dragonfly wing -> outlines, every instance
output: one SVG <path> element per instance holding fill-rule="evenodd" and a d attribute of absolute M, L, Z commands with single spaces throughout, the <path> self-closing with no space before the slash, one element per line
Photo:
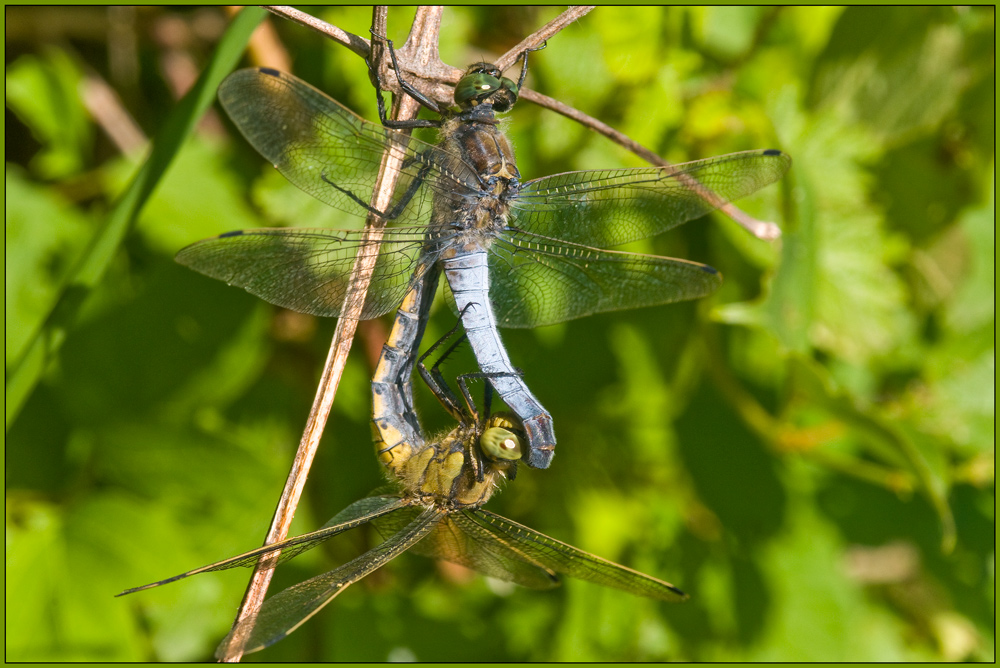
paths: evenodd
<path fill-rule="evenodd" d="M 541 568 L 605 586 L 620 589 L 636 595 L 674 602 L 683 601 L 689 597 L 673 585 L 586 552 L 495 514 L 481 509 L 463 512 L 463 530 L 471 534 L 471 524 L 476 525 L 480 533 L 492 536 L 494 541 L 505 546 L 511 554 L 524 555 L 518 558 L 529 560 Z M 487 541 L 479 540 L 480 545 Z"/>
<path fill-rule="evenodd" d="M 554 572 L 523 556 L 494 535 L 481 529 L 479 525 L 466 519 L 466 515 L 473 511 L 463 511 L 449 515 L 431 533 L 412 549 L 414 553 L 459 564 L 489 576 L 537 589 L 546 589 L 558 586 L 559 581 Z M 388 524 L 397 520 L 391 516 L 375 524 L 383 531 Z"/>
<path fill-rule="evenodd" d="M 436 556 L 456 562 L 489 576 L 535 589 L 551 589 L 561 584 L 555 572 L 529 557 L 505 540 L 487 531 L 469 517 L 479 511 L 467 510 L 451 516 L 447 527 L 443 526 L 433 535 L 428 537 L 421 545 L 428 545 L 435 538 Z M 447 555 L 458 553 L 458 558 Z"/>
<path fill-rule="evenodd" d="M 223 659 L 237 653 L 258 651 L 280 640 L 296 629 L 349 586 L 398 556 L 426 536 L 445 515 L 446 510 L 432 507 L 426 509 L 413 520 L 383 543 L 338 568 L 288 588 L 266 600 L 257 613 L 241 621 L 220 644 L 216 652 L 218 658 Z"/>
<path fill-rule="evenodd" d="M 261 556 L 280 549 L 281 553 L 275 565 L 282 563 L 313 548 L 337 534 L 357 527 L 375 518 L 403 508 L 407 505 L 406 501 L 397 496 L 381 496 L 362 499 L 352 504 L 338 514 L 319 530 L 291 538 L 204 566 L 161 581 L 123 591 L 117 597 L 167 584 L 201 573 L 225 570 L 238 567 L 254 567 L 259 561 Z"/>
<path fill-rule="evenodd" d="M 364 120 L 325 94 L 293 76 L 267 68 L 239 70 L 228 77 L 219 88 L 219 99 L 229 115 L 251 145 L 295 185 L 320 200 L 345 212 L 364 216 L 380 171 L 383 155 L 388 151 L 400 175 L 391 203 L 382 210 L 398 223 L 411 224 L 428 220 L 431 206 L 428 189 L 460 195 L 478 190 L 478 178 L 472 169 L 458 157 L 402 133 Z"/>
<path fill-rule="evenodd" d="M 709 212 L 729 202 L 746 196 L 780 179 L 790 166 L 791 158 L 777 149 L 742 152 L 666 167 L 567 172 L 525 182 L 514 202 L 512 226 L 530 233 L 599 248 L 607 248 L 656 235 Z"/>
<path fill-rule="evenodd" d="M 552 324 L 597 313 L 664 304 L 703 297 L 713 292 L 721 285 L 722 277 L 715 269 L 703 264 L 679 259 L 599 249 L 542 238 L 522 232 L 506 232 L 490 245 L 490 296 L 499 326 L 503 327 L 528 328 Z"/>
<path fill-rule="evenodd" d="M 335 317 L 340 315 L 359 249 L 369 238 L 365 230 L 346 230 L 291 228 L 263 228 L 233 232 L 198 242 L 181 250 L 176 257 L 177 262 L 206 275 L 240 287 L 272 304 L 316 316 Z M 426 241 L 426 227 L 384 229 L 367 291 L 357 297 L 364 300 L 360 318 L 368 319 L 380 316 L 397 307 L 408 286 L 414 266 L 422 252 L 434 253 L 447 240 L 440 236 L 435 242 Z"/>

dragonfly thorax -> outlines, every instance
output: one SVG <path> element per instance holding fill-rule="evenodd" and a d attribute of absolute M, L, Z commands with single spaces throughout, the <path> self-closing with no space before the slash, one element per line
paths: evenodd
<path fill-rule="evenodd" d="M 484 181 L 492 177 L 499 177 L 509 181 L 517 182 L 520 177 L 516 164 L 513 146 L 492 117 L 493 123 L 477 118 L 455 117 L 446 120 L 442 125 L 440 146 L 462 157 Z"/>
<path fill-rule="evenodd" d="M 516 465 L 521 453 L 522 441 L 513 428 L 503 435 L 503 422 L 493 425 L 491 420 L 486 431 L 490 431 L 489 452 L 485 453 L 481 450 L 479 429 L 473 426 L 460 426 L 410 452 L 408 457 L 398 457 L 389 467 L 407 494 L 421 498 L 428 504 L 456 507 L 478 507 L 484 504 Z"/>
<path fill-rule="evenodd" d="M 442 128 L 441 147 L 460 156 L 473 170 L 478 179 L 478 191 L 473 195 L 454 195 L 438 192 L 435 210 L 437 220 L 442 224 L 449 224 L 461 229 L 480 231 L 469 241 L 477 241 L 481 248 L 489 247 L 489 237 L 502 231 L 506 226 L 511 204 L 520 191 L 520 174 L 516 165 L 513 146 L 497 125 L 459 117 L 447 119 Z"/>

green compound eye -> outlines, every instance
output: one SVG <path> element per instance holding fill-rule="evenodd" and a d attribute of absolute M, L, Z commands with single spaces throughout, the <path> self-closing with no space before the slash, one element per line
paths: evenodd
<path fill-rule="evenodd" d="M 510 461 L 520 459 L 522 455 L 522 445 L 520 440 L 512 431 L 499 427 L 493 427 L 484 431 L 480 439 L 480 445 L 486 457 L 494 461 L 501 460 Z"/>
<path fill-rule="evenodd" d="M 504 77 L 499 80 L 500 86 L 500 90 L 493 96 L 493 109 L 502 113 L 508 111 L 517 102 L 519 90 L 516 83 L 508 78 Z"/>
<path fill-rule="evenodd" d="M 461 78 L 455 88 L 455 103 L 462 105 L 473 99 L 480 99 L 489 95 L 501 87 L 501 82 L 497 78 L 485 73 L 479 72 L 467 75 Z"/>

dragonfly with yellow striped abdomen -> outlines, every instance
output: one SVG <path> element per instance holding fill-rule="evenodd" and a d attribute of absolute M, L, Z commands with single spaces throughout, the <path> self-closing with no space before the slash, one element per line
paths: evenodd
<path fill-rule="evenodd" d="M 259 650 L 287 636 L 352 584 L 406 551 L 455 562 L 496 578 L 541 590 L 557 586 L 561 574 L 663 601 L 682 601 L 688 597 L 673 585 L 575 548 L 482 508 L 503 481 L 513 476 L 524 449 L 525 432 L 519 420 L 511 414 L 480 415 L 470 400 L 464 410 L 451 392 L 442 390 L 443 377 L 435 366 L 428 370 L 419 359 L 416 363 L 450 411 L 462 413 L 459 425 L 438 439 L 425 439 L 410 398 L 409 378 L 424 325 L 426 299 L 433 294 L 440 271 L 430 266 L 406 293 L 373 379 L 373 429 L 376 453 L 396 487 L 396 492 L 375 494 L 348 506 L 321 529 L 183 573 L 177 576 L 122 592 L 128 594 L 173 582 L 197 574 L 242 566 L 253 567 L 264 554 L 279 564 L 345 531 L 371 522 L 385 538 L 384 542 L 342 566 L 291 587 L 267 599 L 259 611 L 239 623 L 216 650 L 219 657 Z"/>

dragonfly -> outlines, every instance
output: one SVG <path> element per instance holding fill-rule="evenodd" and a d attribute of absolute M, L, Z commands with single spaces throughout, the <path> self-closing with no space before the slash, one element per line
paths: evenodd
<path fill-rule="evenodd" d="M 373 377 L 373 430 L 376 455 L 396 488 L 393 492 L 377 492 L 350 505 L 318 530 L 266 546 L 147 585 L 126 590 L 119 596 L 171 583 L 201 573 L 256 565 L 263 557 L 270 566 L 284 562 L 345 531 L 371 523 L 385 539 L 381 544 L 339 567 L 288 588 L 266 600 L 258 612 L 238 623 L 215 652 L 219 658 L 257 651 L 279 641 L 299 627 L 351 585 L 406 551 L 458 563 L 492 577 L 537 589 L 558 587 L 562 574 L 658 600 L 678 603 L 689 597 L 672 584 L 596 556 L 481 508 L 506 479 L 513 479 L 525 450 L 526 433 L 516 415 L 505 411 L 489 415 L 489 404 L 481 415 L 476 409 L 462 375 L 458 379 L 465 406 L 448 387 L 439 366 L 447 353 L 429 370 L 423 361 L 434 349 L 413 360 L 423 331 L 428 295 L 432 298 L 440 270 L 430 266 L 411 286 L 402 302 Z M 449 411 L 461 417 L 456 427 L 439 438 L 426 439 L 412 405 L 409 370 L 415 361 L 421 375 Z"/>
<path fill-rule="evenodd" d="M 237 70 L 218 89 L 221 104 L 250 144 L 296 186 L 332 207 L 360 216 L 375 215 L 387 222 L 369 287 L 358 305 L 361 319 L 378 317 L 396 308 L 412 281 L 419 280 L 414 268 L 439 266 L 448 285 L 448 300 L 460 316 L 478 365 L 498 394 L 523 423 L 528 439 L 527 465 L 538 468 L 550 466 L 556 442 L 551 417 L 512 366 L 497 327 L 532 328 L 608 311 L 664 304 L 707 296 L 721 284 L 722 276 L 713 268 L 694 261 L 614 250 L 618 246 L 657 235 L 777 181 L 790 166 L 791 157 L 777 149 L 746 151 L 673 166 L 566 172 L 522 182 L 511 143 L 501 130 L 497 115 L 513 108 L 527 71 L 527 50 L 517 83 L 488 63 L 473 63 L 455 86 L 455 108 L 442 109 L 399 76 L 403 90 L 440 116 L 439 120 L 390 121 L 377 87 L 381 125 L 366 121 L 299 78 L 268 68 Z M 361 230 L 265 228 L 227 233 L 180 250 L 176 260 L 190 268 L 244 289 L 278 306 L 319 316 L 340 317 L 355 258 L 368 236 Z M 368 202 L 386 154 L 399 165 L 397 185 L 389 204 L 378 210 Z M 439 143 L 428 144 L 400 130 L 412 127 L 438 127 Z M 391 41 L 387 41 L 398 77 L 399 68 Z"/>

